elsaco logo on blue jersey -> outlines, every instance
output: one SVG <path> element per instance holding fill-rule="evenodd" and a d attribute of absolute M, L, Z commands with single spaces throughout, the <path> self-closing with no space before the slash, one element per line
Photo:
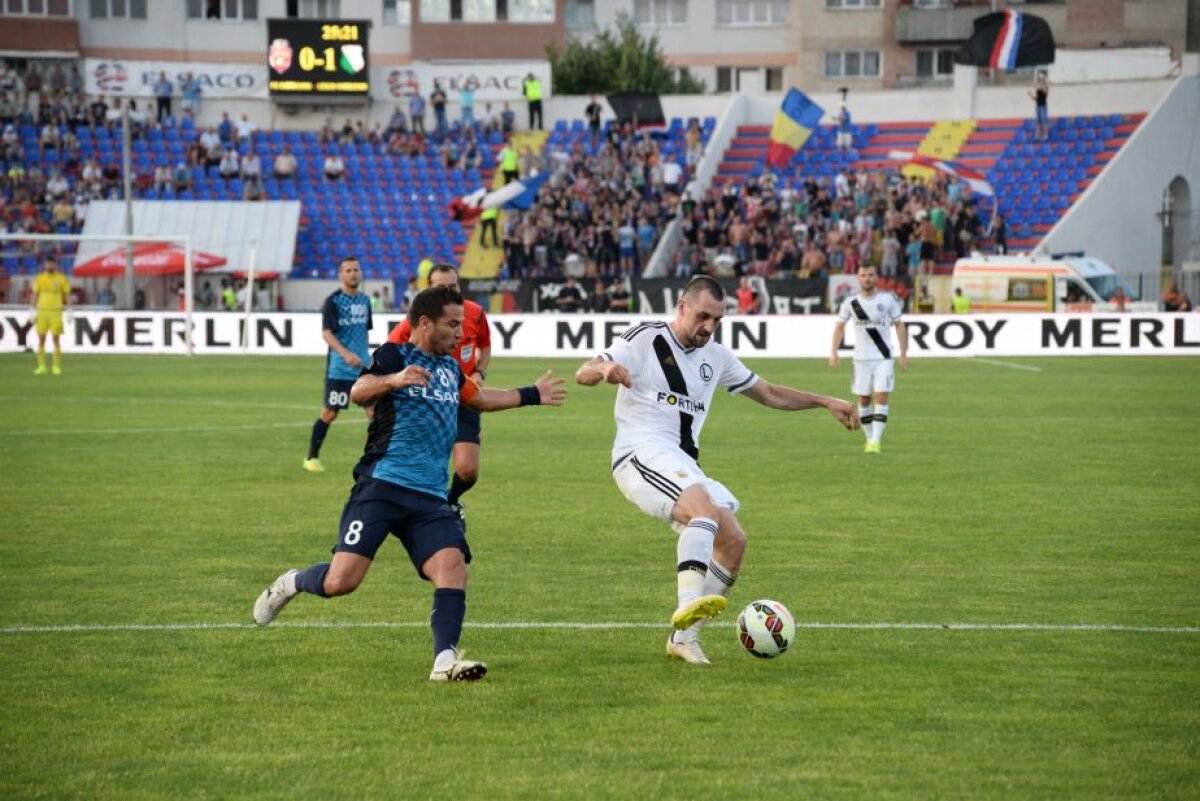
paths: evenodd
<path fill-rule="evenodd" d="M 430 385 L 426 387 L 418 386 L 408 386 L 408 394 L 412 397 L 421 397 L 433 400 L 437 402 L 450 403 L 457 405 L 460 401 L 456 383 L 452 374 L 448 369 L 440 367 L 434 370 L 431 378 Z"/>
<path fill-rule="evenodd" d="M 361 325 L 365 325 L 367 321 L 367 307 L 364 305 L 356 305 L 344 310 L 350 315 L 347 317 L 339 317 L 339 326 Z"/>
<path fill-rule="evenodd" d="M 666 404 L 670 406 L 675 406 L 684 411 L 691 412 L 705 412 L 706 408 L 704 403 L 696 401 L 684 396 L 673 393 L 659 392 L 656 398 L 658 402 Z"/>

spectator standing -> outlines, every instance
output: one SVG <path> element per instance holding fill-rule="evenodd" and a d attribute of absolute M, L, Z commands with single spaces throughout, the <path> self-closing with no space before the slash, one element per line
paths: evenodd
<path fill-rule="evenodd" d="M 489 232 L 491 233 L 493 245 L 500 248 L 497 225 L 498 221 L 499 207 L 492 207 L 483 210 L 480 216 L 481 224 L 481 230 L 480 243 L 483 248 L 488 248 L 487 240 L 487 236 Z"/>
<path fill-rule="evenodd" d="M 233 123 L 230 119 L 227 112 L 222 114 L 222 120 L 218 125 L 216 131 L 220 138 L 221 143 L 228 145 L 233 143 L 234 135 L 234 127 Z"/>
<path fill-rule="evenodd" d="M 1035 102 L 1035 113 L 1036 117 L 1035 136 L 1035 141 L 1046 141 L 1049 137 L 1048 94 L 1049 90 L 1047 78 L 1045 71 L 1039 71 L 1035 83 L 1034 91 L 1030 93 Z"/>
<path fill-rule="evenodd" d="M 529 128 L 539 130 L 543 129 L 542 108 L 542 88 L 540 80 L 531 72 L 526 75 L 523 85 L 523 93 L 528 105 L 528 120 Z"/>
<path fill-rule="evenodd" d="M 853 133 L 852 118 L 844 99 L 840 107 L 838 116 L 837 125 L 836 145 L 839 150 L 846 152 L 851 149 L 853 142 Z"/>
<path fill-rule="evenodd" d="M 414 134 L 418 132 L 424 135 L 426 133 L 424 117 L 425 117 L 425 100 L 417 91 L 408 96 L 409 115 L 411 127 Z"/>
<path fill-rule="evenodd" d="M 499 158 L 500 167 L 503 177 L 504 185 L 516 180 L 519 176 L 519 164 L 517 150 L 512 140 L 509 139 L 500 153 Z"/>
<path fill-rule="evenodd" d="M 994 245 L 996 254 L 1008 254 L 1007 235 L 1007 227 L 1004 217 L 997 211 L 993 218 L 991 235 Z"/>
<path fill-rule="evenodd" d="M 249 120 L 247 115 L 243 114 L 236 126 L 236 133 L 239 143 L 243 142 L 250 143 L 254 134 L 257 130 L 255 125 Z"/>
<path fill-rule="evenodd" d="M 165 72 L 160 72 L 160 76 L 154 85 L 154 92 L 156 99 L 157 106 L 156 115 L 156 120 L 160 124 L 171 115 L 172 96 L 174 88 L 172 83 L 167 77 Z"/>
<path fill-rule="evenodd" d="M 503 135 L 507 138 L 511 136 L 515 128 L 515 114 L 510 107 L 509 103 L 505 102 L 502 110 L 500 114 L 500 129 Z"/>
<path fill-rule="evenodd" d="M 464 83 L 460 89 L 459 96 L 461 119 L 461 123 L 464 129 L 472 128 L 475 121 L 473 112 L 475 91 L 477 86 L 476 82 L 473 78 L 469 78 Z"/>
<path fill-rule="evenodd" d="M 193 119 L 199 116 L 199 112 L 201 89 L 200 83 L 196 79 L 192 72 L 187 72 L 181 88 L 181 108 L 185 115 Z"/>
<path fill-rule="evenodd" d="M 434 110 L 436 125 L 436 132 L 439 137 L 445 137 L 448 130 L 445 107 L 447 99 L 444 91 L 442 90 L 440 82 L 435 80 L 434 87 L 430 97 L 430 104 Z"/>
<path fill-rule="evenodd" d="M 594 145 L 599 139 L 600 135 L 602 109 L 593 93 L 590 97 L 590 103 L 585 109 L 585 116 L 587 120 L 590 136 Z"/>

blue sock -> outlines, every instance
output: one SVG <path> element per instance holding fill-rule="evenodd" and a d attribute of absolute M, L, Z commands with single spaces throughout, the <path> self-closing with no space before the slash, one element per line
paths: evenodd
<path fill-rule="evenodd" d="M 327 432 L 329 428 L 329 424 L 319 417 L 318 417 L 313 426 L 311 434 L 310 446 L 307 458 L 311 459 L 318 458 L 320 450 Z"/>
<path fill-rule="evenodd" d="M 295 575 L 295 584 L 298 591 L 315 595 L 324 598 L 328 597 L 323 588 L 324 579 L 330 567 L 330 563 L 316 563 Z"/>
<path fill-rule="evenodd" d="M 457 646 L 460 636 L 465 613 L 465 589 L 439 588 L 434 590 L 430 621 L 433 635 L 433 648 L 435 657 L 445 649 Z"/>

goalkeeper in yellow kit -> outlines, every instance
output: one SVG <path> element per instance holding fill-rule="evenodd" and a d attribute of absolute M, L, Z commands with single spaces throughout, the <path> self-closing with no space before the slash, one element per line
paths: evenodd
<path fill-rule="evenodd" d="M 47 333 L 52 334 L 54 346 L 52 373 L 56 375 L 61 374 L 61 350 L 60 337 L 63 332 L 63 311 L 67 304 L 70 290 L 70 285 L 66 276 L 59 271 L 57 261 L 53 256 L 47 256 L 44 261 L 43 270 L 36 278 L 33 285 L 33 304 L 36 311 L 35 327 L 39 338 L 37 357 L 38 366 L 35 371 L 36 376 L 47 374 L 45 347 Z"/>

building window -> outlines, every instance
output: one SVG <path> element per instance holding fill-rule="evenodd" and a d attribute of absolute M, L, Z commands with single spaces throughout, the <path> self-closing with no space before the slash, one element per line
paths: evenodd
<path fill-rule="evenodd" d="M 594 0 L 566 0 L 565 9 L 565 21 L 567 27 L 580 28 L 590 28 L 595 26 L 595 5 Z"/>
<path fill-rule="evenodd" d="M 258 20 L 258 0 L 187 0 L 187 17 L 193 19 L 220 20 Z M 289 12 L 288 16 L 295 16 L 291 13 L 292 5 L 289 1 L 288 8 Z"/>
<path fill-rule="evenodd" d="M 728 93 L 733 91 L 732 82 L 733 69 L 730 67 L 716 67 L 716 84 L 715 91 L 719 93 Z"/>
<path fill-rule="evenodd" d="M 921 78 L 947 78 L 953 76 L 955 50 L 947 48 L 931 48 L 929 49 L 917 49 L 916 54 L 916 75 Z"/>
<path fill-rule="evenodd" d="M 640 25 L 681 25 L 687 23 L 687 0 L 634 0 L 634 21 Z"/>
<path fill-rule="evenodd" d="M 0 2 L 0 14 L 16 16 L 43 16 L 62 17 L 71 16 L 70 0 L 7 0 L 7 2 Z"/>
<path fill-rule="evenodd" d="M 826 51 L 825 56 L 825 78 L 871 78 L 880 76 L 880 50 L 848 50 L 846 51 Z"/>
<path fill-rule="evenodd" d="M 511 22 L 528 23 L 552 23 L 555 19 L 555 0 L 507 0 L 507 20 Z M 498 6 L 504 0 L 495 0 Z"/>
<path fill-rule="evenodd" d="M 501 21 L 524 23 L 540 23 L 553 22 L 555 18 L 554 0 L 422 0 L 420 7 L 421 21 L 426 22 L 455 22 L 486 23 Z"/>
<path fill-rule="evenodd" d="M 765 75 L 765 89 L 769 92 L 779 92 L 783 91 L 783 68 L 776 67 L 774 68 L 766 68 Z"/>
<path fill-rule="evenodd" d="M 147 19 L 147 0 L 90 0 L 89 4 L 91 18 L 96 19 L 110 18 L 117 19 Z M 27 1 L 27 7 L 35 4 Z M 39 1 L 38 6 L 43 6 Z"/>
<path fill-rule="evenodd" d="M 411 24 L 411 0 L 383 0 L 382 21 L 383 25 L 397 25 L 406 26 Z"/>
<path fill-rule="evenodd" d="M 789 4 L 787 0 L 717 0 L 717 25 L 745 26 L 776 24 L 787 24 Z"/>
<path fill-rule="evenodd" d="M 952 0 L 914 0 L 914 5 L 919 8 L 931 9 L 944 8 L 949 7 L 953 4 Z"/>
<path fill-rule="evenodd" d="M 877 9 L 881 7 L 881 0 L 825 0 L 825 7 L 828 9 Z"/>

